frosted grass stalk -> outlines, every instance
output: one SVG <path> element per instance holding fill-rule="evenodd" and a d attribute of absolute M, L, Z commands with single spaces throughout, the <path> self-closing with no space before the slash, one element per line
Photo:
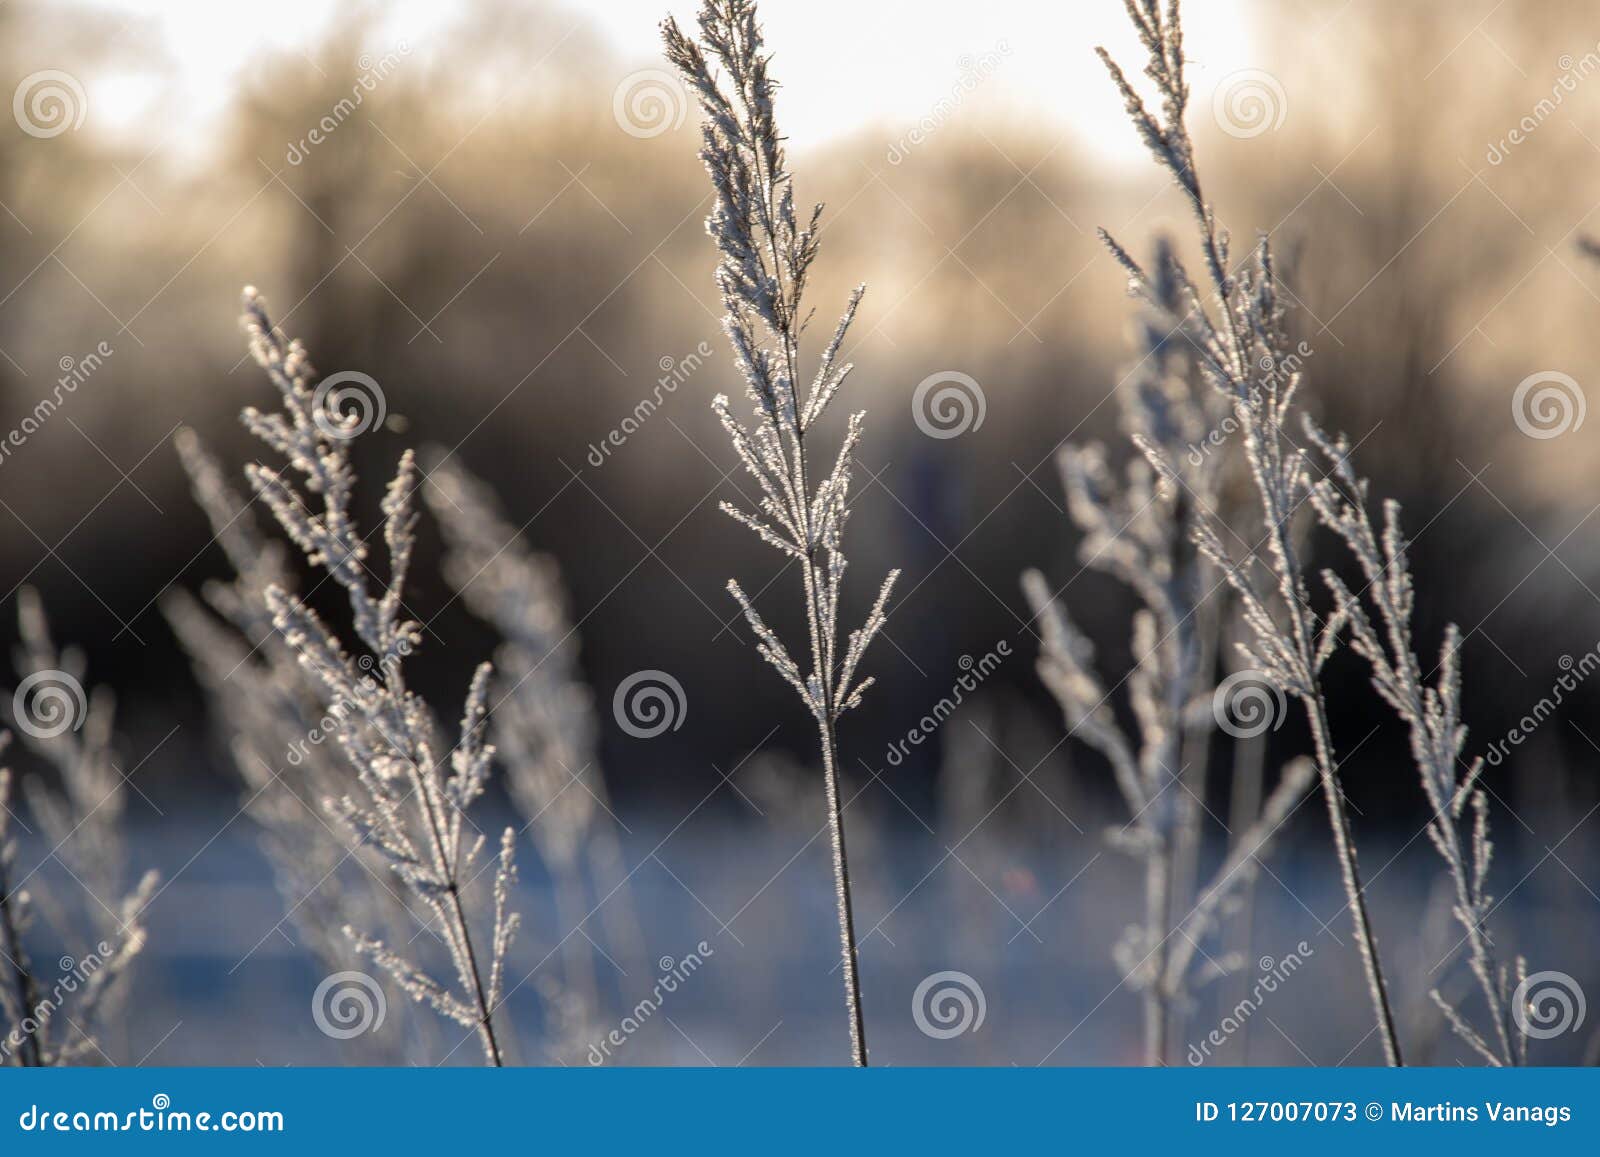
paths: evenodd
<path fill-rule="evenodd" d="M 1266 561 L 1284 620 L 1274 615 L 1250 568 L 1233 564 L 1209 519 L 1197 526 L 1197 544 L 1221 569 L 1235 591 L 1254 640 L 1254 662 L 1275 683 L 1302 704 L 1312 734 L 1315 756 L 1349 909 L 1385 1058 L 1392 1065 L 1403 1063 L 1395 1020 L 1367 905 L 1324 701 L 1318 683 L 1320 671 L 1338 641 L 1337 623 L 1319 633 L 1309 605 L 1291 521 L 1309 485 L 1304 457 L 1284 448 L 1283 425 L 1300 378 L 1297 372 L 1280 383 L 1273 374 L 1256 381 L 1256 367 L 1281 365 L 1290 353 L 1270 247 L 1263 237 L 1251 261 L 1238 271 L 1230 270 L 1229 239 L 1203 194 L 1184 117 L 1188 98 L 1178 0 L 1125 0 L 1125 8 L 1149 57 L 1144 71 L 1161 95 L 1160 115 L 1153 114 L 1105 49 L 1097 50 L 1121 95 L 1137 132 L 1180 188 L 1194 213 L 1205 270 L 1219 320 L 1215 322 L 1182 264 L 1173 262 L 1183 310 L 1173 315 L 1174 333 L 1181 333 L 1196 351 L 1202 370 L 1240 415 L 1246 461 L 1259 499 L 1267 546 Z M 1133 292 L 1160 308 L 1152 277 L 1117 243 L 1101 231 L 1114 256 L 1129 275 Z"/>
<path fill-rule="evenodd" d="M 808 317 L 801 300 L 818 245 L 819 204 L 801 226 L 774 109 L 775 90 L 753 0 L 706 0 L 698 13 L 699 43 L 669 18 L 662 27 L 667 57 L 696 95 L 704 112 L 701 157 L 710 175 L 716 202 L 706 226 L 722 257 L 715 273 L 725 312 L 724 325 L 755 410 L 751 426 L 733 415 L 726 395 L 715 398 L 714 410 L 762 495 L 755 513 L 725 502 L 721 508 L 800 568 L 811 656 L 809 672 L 801 669 L 734 579 L 727 585 L 756 638 L 758 651 L 798 693 L 817 724 L 831 837 L 845 991 L 853 1064 L 865 1067 L 868 1058 L 859 989 L 858 958 L 839 783 L 838 719 L 858 703 L 872 678 L 856 681 L 856 669 L 867 647 L 884 623 L 886 603 L 899 571 L 888 574 L 863 625 L 850 634 L 841 656 L 837 641 L 839 600 L 846 563 L 842 541 L 852 463 L 865 415 L 852 413 L 832 467 L 813 487 L 807 453 L 815 445 L 810 435 L 852 368 L 838 357 L 865 288 L 854 290 L 803 396 L 800 387 L 800 342 Z"/>
<path fill-rule="evenodd" d="M 415 543 L 414 494 L 417 484 L 413 455 L 407 450 L 381 504 L 389 573 L 381 595 L 372 592 L 366 545 L 349 511 L 356 477 L 349 461 L 349 443 L 360 431 L 359 422 L 313 390 L 314 371 L 304 348 L 274 328 L 257 293 L 245 290 L 242 319 L 253 355 L 281 396 L 283 412 L 243 411 L 245 427 L 288 462 L 288 471 L 257 463 L 245 468 L 252 487 L 296 546 L 345 592 L 363 656 L 354 660 L 318 614 L 286 588 L 273 582 L 263 592 L 274 626 L 305 670 L 321 682 L 326 704 L 349 712 L 336 737 L 361 789 L 323 802 L 326 809 L 395 873 L 438 924 L 454 968 L 455 986 L 442 982 L 365 930 L 345 928 L 358 950 L 386 970 L 406 995 L 476 1033 L 487 1062 L 498 1067 L 505 1062 L 493 1015 L 502 998 L 503 964 L 519 922 L 507 905 L 515 877 L 513 829 L 503 832 L 494 880 L 487 955 L 473 935 L 465 894 L 486 839 L 464 841 L 467 809 L 484 793 L 495 750 L 485 740 L 490 663 L 478 667 L 466 697 L 458 743 L 445 754 L 430 710 L 406 684 L 403 661 L 421 642 L 421 626 L 406 615 L 403 594 Z"/>

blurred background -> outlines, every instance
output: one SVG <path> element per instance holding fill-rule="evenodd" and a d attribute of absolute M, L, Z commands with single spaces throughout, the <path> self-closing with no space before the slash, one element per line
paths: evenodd
<path fill-rule="evenodd" d="M 360 370 L 381 384 L 388 418 L 355 449 L 369 519 L 402 448 L 434 444 L 489 483 L 530 544 L 559 560 L 603 730 L 599 753 L 620 829 L 645 972 L 708 943 L 706 973 L 611 1058 L 617 1063 L 836 1063 L 846 1055 L 813 726 L 754 652 L 722 585 L 736 574 L 782 631 L 794 629 L 773 555 L 715 509 L 746 485 L 708 400 L 740 391 L 720 330 L 696 112 L 656 51 L 656 21 L 687 2 L 278 3 L 12 1 L 0 7 L 0 62 L 16 115 L 0 128 L 0 517 L 0 575 L 40 591 L 57 638 L 83 648 L 91 681 L 115 688 L 132 861 L 163 870 L 117 1063 L 369 1063 L 403 1058 L 404 1003 L 374 1040 L 331 1041 L 305 1012 L 318 977 L 259 853 L 225 741 L 160 609 L 161 596 L 228 573 L 172 445 L 188 426 L 235 472 L 259 453 L 236 414 L 273 399 L 235 324 L 240 287 L 253 283 L 323 371 Z M 850 531 L 852 619 L 892 565 L 906 573 L 869 665 L 879 682 L 844 730 L 869 1032 L 881 1063 L 1137 1063 L 1139 1013 L 1110 952 L 1138 904 L 1137 867 L 1102 837 L 1126 819 L 1102 761 L 1072 740 L 1033 672 L 1038 637 L 1017 578 L 1030 565 L 1050 576 L 1116 673 L 1127 668 L 1127 594 L 1080 564 L 1053 457 L 1063 441 L 1103 440 L 1123 457 L 1112 394 L 1132 362 L 1125 280 L 1095 235 L 1102 225 L 1139 254 L 1163 230 L 1188 243 L 1184 205 L 1142 151 L 1091 48 L 1139 60 L 1116 0 L 937 6 L 771 0 L 763 8 L 799 200 L 826 202 L 823 250 L 811 294 L 823 332 L 855 283 L 869 287 L 849 348 L 851 402 L 869 411 Z M 1292 260 L 1293 329 L 1308 348 L 1305 405 L 1360 444 L 1361 469 L 1407 509 L 1426 653 L 1451 620 L 1464 632 L 1469 756 L 1507 734 L 1600 639 L 1600 422 L 1527 433 L 1513 396 L 1530 374 L 1568 374 L 1578 408 L 1596 375 L 1600 269 L 1578 246 L 1600 216 L 1600 29 L 1583 3 L 1205 0 L 1186 10 L 1194 130 L 1210 195 L 1241 245 L 1262 231 Z M 1537 968 L 1563 969 L 1600 995 L 1600 724 L 1595 687 L 1581 685 L 1488 775 L 1496 837 L 1496 929 Z M 1438 865 L 1404 740 L 1347 656 L 1330 667 L 1345 775 L 1377 923 L 1418 1060 L 1466 1060 L 1426 998 L 1428 987 L 1471 984 L 1437 897 Z M 1300 994 L 1266 1008 L 1218 1062 L 1376 1063 L 1321 803 L 1296 814 L 1259 885 L 1249 960 L 1312 946 Z M 438 575 L 438 531 L 427 521 L 408 601 L 430 624 L 411 678 L 452 719 L 471 671 L 495 646 Z M 535 994 L 562 928 L 529 856 L 522 1060 L 585 1063 L 583 1047 L 554 1057 Z M 983 1027 L 948 1041 L 921 1034 L 909 1013 L 917 982 L 940 969 L 974 976 L 987 996 Z M 681 727 L 646 740 L 617 727 L 611 697 L 637 671 L 667 671 L 685 693 Z M 954 371 L 979 384 L 984 412 L 955 437 L 928 437 L 913 410 L 918 383 Z M 931 740 L 890 759 L 891 746 L 1000 643 L 1010 652 Z M 644 974 L 606 956 L 599 932 L 601 1029 L 618 1022 Z M 1544 1063 L 1592 1058 L 1592 1024 L 1536 1046 Z M 1293 717 L 1271 736 L 1272 766 L 1307 746 Z M 1221 836 L 1231 793 L 1220 779 L 1208 798 L 1208 838 Z M 23 837 L 19 862 L 51 876 L 50 845 Z M 1199 1031 L 1235 1000 L 1208 993 L 1192 1017 Z"/>

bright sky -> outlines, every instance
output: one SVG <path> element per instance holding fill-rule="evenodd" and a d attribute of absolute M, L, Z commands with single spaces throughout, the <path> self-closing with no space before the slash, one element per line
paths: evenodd
<path fill-rule="evenodd" d="M 1067 127 L 1104 162 L 1138 161 L 1143 157 L 1091 47 L 1102 43 L 1122 60 L 1139 59 L 1120 0 L 767 0 L 762 9 L 777 74 L 784 84 L 782 118 L 795 148 L 806 148 L 872 125 L 893 139 L 958 91 L 960 107 L 1003 109 Z M 92 0 L 118 20 L 128 19 L 130 48 L 147 34 L 170 55 L 169 70 L 158 75 L 127 73 L 84 78 L 92 110 L 102 129 L 136 131 L 159 101 L 166 117 L 175 109 L 201 124 L 223 111 L 236 78 L 263 50 L 295 50 L 313 44 L 339 0 L 274 0 L 265 9 L 214 0 Z M 1243 9 L 1248 0 L 1192 0 L 1184 15 L 1195 107 L 1204 108 L 1218 79 L 1236 70 L 1260 66 Z M 659 63 L 656 24 L 667 9 L 687 24 L 697 0 L 558 0 L 561 9 L 589 23 L 631 69 Z M 449 18 L 452 6 L 433 0 L 391 0 L 381 6 L 385 35 L 421 51 Z M 999 60 L 988 77 L 969 91 L 961 90 L 962 61 Z"/>

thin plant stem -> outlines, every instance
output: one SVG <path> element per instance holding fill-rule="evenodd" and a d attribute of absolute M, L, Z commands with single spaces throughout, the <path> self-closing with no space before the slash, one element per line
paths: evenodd
<path fill-rule="evenodd" d="M 1344 885 L 1356 930 L 1356 939 L 1378 1022 L 1379 1033 L 1387 1065 L 1398 1068 L 1404 1064 L 1393 1011 L 1377 948 L 1376 938 L 1364 898 L 1365 893 L 1330 740 L 1325 707 L 1319 695 L 1302 699 L 1313 734 L 1314 751 Z"/>
<path fill-rule="evenodd" d="M 1265 734 L 1255 734 L 1237 741 L 1233 753 L 1229 825 L 1231 830 L 1241 830 L 1259 810 L 1262 797 L 1266 750 Z M 1232 924 L 1232 954 L 1248 962 L 1254 960 L 1254 926 L 1257 896 L 1256 881 L 1252 878 L 1241 886 L 1238 898 L 1238 908 Z M 1247 1018 L 1241 1024 L 1239 1036 L 1242 1063 L 1248 1064 L 1250 1045 L 1250 1022 Z M 1240 998 L 1244 999 L 1249 987 L 1248 974 L 1241 973 Z"/>
<path fill-rule="evenodd" d="M 1166 971 L 1167 962 L 1165 949 L 1168 937 L 1165 931 L 1169 917 L 1169 853 L 1163 851 L 1150 855 L 1146 862 L 1145 886 L 1146 900 L 1146 921 L 1156 940 L 1148 965 L 1157 977 Z M 1146 986 L 1143 993 L 1146 1064 L 1155 1067 L 1165 1066 L 1168 1049 L 1167 1041 L 1170 999 L 1163 985 L 1155 983 Z"/>
<path fill-rule="evenodd" d="M 827 800 L 840 935 L 841 958 L 847 1009 L 850 1023 L 852 1061 L 856 1067 L 865 1067 L 869 1064 L 858 974 L 858 945 L 854 926 L 853 907 L 843 817 L 837 771 L 837 746 L 831 728 L 823 727 L 820 731 L 824 762 L 824 783 Z"/>

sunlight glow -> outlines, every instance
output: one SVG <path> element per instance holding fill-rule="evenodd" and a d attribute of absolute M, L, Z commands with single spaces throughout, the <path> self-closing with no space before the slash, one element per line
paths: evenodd
<path fill-rule="evenodd" d="M 882 134 L 886 147 L 944 103 L 950 121 L 972 110 L 1029 124 L 1059 124 L 1070 147 L 1085 148 L 1100 162 L 1119 165 L 1142 160 L 1142 148 L 1128 130 L 1116 97 L 1091 49 L 1101 43 L 1121 58 L 1137 59 L 1134 38 L 1119 0 L 1075 0 L 1049 5 L 1032 0 L 996 0 L 947 6 L 932 16 L 926 7 L 878 0 L 769 0 L 762 8 L 771 43 L 783 45 L 775 66 L 785 86 L 784 117 L 797 150 L 862 133 Z M 148 38 L 158 52 L 155 76 L 105 76 L 94 86 L 102 131 L 129 132 L 176 116 L 200 129 L 224 114 L 239 82 L 265 53 L 309 52 L 339 9 L 335 0 L 277 0 L 270 20 L 240 21 L 237 7 L 203 0 L 96 0 L 95 6 L 121 27 L 117 35 Z M 1219 77 L 1256 65 L 1244 0 L 1208 0 L 1185 12 L 1195 106 L 1203 107 Z M 564 0 L 555 11 L 595 30 L 615 51 L 620 69 L 658 64 L 656 24 L 668 9 L 682 21 L 693 19 L 695 0 L 614 0 L 586 5 Z M 451 19 L 449 7 L 418 0 L 393 0 L 377 9 L 386 34 L 423 46 Z M 976 84 L 961 84 L 976 59 L 993 63 Z"/>

